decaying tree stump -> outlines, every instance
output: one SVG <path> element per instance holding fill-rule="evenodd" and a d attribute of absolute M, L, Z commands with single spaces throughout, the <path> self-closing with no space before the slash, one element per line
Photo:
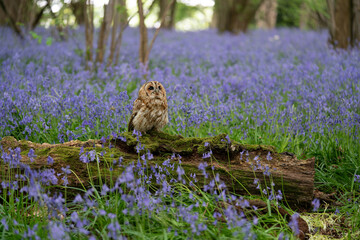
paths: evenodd
<path fill-rule="evenodd" d="M 261 190 L 266 189 L 268 196 L 272 185 L 276 193 L 281 189 L 283 199 L 292 207 L 308 207 L 313 198 L 314 182 L 314 167 L 315 159 L 299 160 L 293 155 L 288 153 L 276 153 L 271 146 L 241 144 L 227 139 L 225 134 L 206 138 L 186 138 L 160 133 L 150 133 L 139 137 L 140 146 L 136 136 L 129 133 L 123 133 L 120 138 L 112 139 L 101 142 L 101 140 L 89 140 L 85 142 L 77 140 L 61 144 L 39 144 L 23 140 L 19 141 L 12 137 L 4 137 L 0 143 L 5 151 L 21 147 L 22 162 L 27 164 L 33 169 L 51 168 L 60 173 L 67 165 L 75 173 L 68 176 L 68 186 L 77 187 L 82 186 L 89 187 L 89 177 L 93 179 L 97 178 L 97 173 L 90 177 L 88 172 L 93 172 L 98 170 L 96 162 L 85 163 L 80 160 L 80 155 L 93 150 L 97 151 L 100 163 L 101 176 L 111 176 L 117 178 L 124 168 L 115 166 L 109 167 L 113 161 L 122 157 L 124 166 L 134 161 L 136 163 L 141 155 L 150 151 L 155 157 L 149 161 L 149 165 L 161 164 L 175 153 L 176 157 L 170 161 L 177 162 L 181 159 L 181 165 L 187 174 L 196 173 L 199 179 L 198 184 L 204 184 L 203 171 L 199 170 L 200 163 L 207 162 L 206 168 L 210 175 L 219 173 L 220 179 L 226 183 L 228 190 L 239 194 L 250 195 L 265 195 Z M 36 158 L 31 162 L 28 156 L 30 148 L 35 150 Z M 54 161 L 53 165 L 48 165 L 47 160 L 48 155 L 52 157 Z M 177 177 L 176 168 L 172 175 Z M 209 151 L 213 152 L 210 157 Z M 260 183 L 261 189 L 257 188 Z"/>

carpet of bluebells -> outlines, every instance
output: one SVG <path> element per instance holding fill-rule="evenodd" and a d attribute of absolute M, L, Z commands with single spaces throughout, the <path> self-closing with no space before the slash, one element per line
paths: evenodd
<path fill-rule="evenodd" d="M 9 29 L 0 28 L 0 137 L 9 136 L 41 143 L 61 143 L 72 140 L 99 139 L 125 131 L 137 90 L 144 82 L 143 75 L 147 73 L 147 79 L 161 81 L 167 91 L 169 110 L 169 124 L 163 131 L 173 134 L 202 137 L 225 133 L 237 142 L 274 145 L 278 151 L 294 152 L 299 158 L 316 157 L 316 188 L 326 192 L 339 192 L 338 201 L 343 201 L 342 207 L 330 209 L 335 215 L 348 217 L 350 228 L 343 233 L 354 234 L 355 229 L 360 227 L 360 214 L 356 205 L 359 200 L 360 142 L 360 49 L 335 50 L 327 44 L 328 32 L 303 31 L 292 29 L 279 29 L 270 31 L 254 30 L 245 35 L 218 35 L 212 30 L 197 32 L 161 32 L 151 53 L 148 73 L 139 67 L 138 56 L 139 36 L 137 28 L 125 30 L 119 65 L 106 69 L 103 65 L 93 66 L 94 71 L 85 70 L 84 57 L 84 29 L 70 30 L 68 41 L 57 41 L 48 29 L 39 29 L 25 40 L 18 39 Z M 113 185 L 92 188 L 69 203 L 64 195 L 47 193 L 48 185 L 57 185 L 57 176 L 49 170 L 41 172 L 32 171 L 24 166 L 25 174 L 17 177 L 27 179 L 30 184 L 20 187 L 17 181 L 2 181 L 0 212 L 0 238 L 62 239 L 137 239 L 236 238 L 263 239 L 293 238 L 298 232 L 296 219 L 299 215 L 294 212 L 290 222 L 270 216 L 247 217 L 230 205 L 221 209 L 214 202 L 223 201 L 246 207 L 249 203 L 240 196 L 231 195 L 215 175 L 207 189 L 195 194 L 188 183 L 190 178 L 197 178 L 169 160 L 162 166 L 158 166 L 150 173 L 144 173 L 138 165 L 123 166 L 124 172 Z M 19 166 L 21 149 L 1 149 L 0 167 L 6 164 Z M 176 168 L 178 174 L 173 181 L 166 180 L 167 167 Z M 152 176 L 160 186 L 158 190 L 150 191 L 147 182 Z M 140 157 L 142 164 L 148 164 L 152 157 L 150 153 Z M 62 179 L 72 172 L 63 168 Z M 318 210 L 320 202 L 314 201 L 314 210 Z M 29 158 L 36 158 L 35 152 L 29 151 Z M 92 161 L 101 153 L 92 153 Z M 120 160 L 114 160 L 114 164 L 121 164 Z"/>

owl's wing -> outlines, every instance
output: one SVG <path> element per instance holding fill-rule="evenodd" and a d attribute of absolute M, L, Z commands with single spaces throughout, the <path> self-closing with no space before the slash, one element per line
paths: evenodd
<path fill-rule="evenodd" d="M 132 132 L 134 129 L 133 120 L 136 116 L 140 109 L 143 104 L 141 100 L 140 99 L 136 99 L 134 103 L 133 108 L 132 114 L 129 121 L 128 126 L 128 132 Z"/>

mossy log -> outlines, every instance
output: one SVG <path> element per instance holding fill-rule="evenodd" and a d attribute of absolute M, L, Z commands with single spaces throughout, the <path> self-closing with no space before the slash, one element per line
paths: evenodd
<path fill-rule="evenodd" d="M 258 189 L 258 182 L 262 189 L 269 189 L 272 183 L 274 191 L 282 190 L 284 200 L 292 207 L 304 208 L 309 207 L 313 197 L 315 171 L 314 167 L 315 159 L 299 160 L 293 154 L 285 153 L 277 153 L 272 146 L 241 144 L 227 139 L 225 134 L 204 138 L 185 138 L 164 133 L 153 132 L 142 136 L 137 137 L 129 133 L 123 133 L 120 138 L 112 139 L 101 142 L 101 140 L 89 140 L 84 142 L 76 140 L 60 144 L 39 144 L 24 140 L 17 140 L 13 137 L 3 137 L 0 143 L 5 151 L 20 147 L 22 157 L 21 161 L 27 164 L 33 169 L 53 168 L 57 173 L 61 173 L 63 168 L 69 166 L 73 173 L 68 176 L 69 186 L 74 187 L 89 187 L 89 178 L 96 181 L 98 174 L 88 175 L 101 170 L 101 176 L 118 177 L 124 168 L 118 167 L 111 167 L 113 160 L 122 157 L 123 165 L 138 161 L 140 155 L 149 150 L 155 157 L 148 163 L 152 165 L 161 164 L 172 155 L 181 156 L 181 164 L 186 173 L 196 173 L 200 179 L 198 183 L 202 182 L 202 172 L 198 168 L 200 163 L 207 162 L 209 172 L 219 173 L 221 179 L 226 183 L 228 190 L 245 195 L 263 195 L 262 191 Z M 96 150 L 100 154 L 100 169 L 94 161 L 86 164 L 79 160 L 81 149 L 85 152 Z M 27 155 L 31 148 L 35 150 L 36 157 L 32 162 Z M 51 166 L 47 162 L 48 155 L 52 157 L 54 161 Z M 207 158 L 209 150 L 213 155 Z M 172 160 L 178 161 L 179 157 Z M 137 143 L 139 139 L 141 146 Z M 178 175 L 174 171 L 174 176 Z"/>

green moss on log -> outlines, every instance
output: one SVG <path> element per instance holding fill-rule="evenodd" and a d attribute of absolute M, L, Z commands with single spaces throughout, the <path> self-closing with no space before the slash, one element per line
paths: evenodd
<path fill-rule="evenodd" d="M 309 204 L 313 197 L 314 160 L 300 161 L 295 156 L 289 155 L 277 154 L 272 146 L 241 144 L 227 139 L 225 133 L 214 137 L 198 138 L 185 138 L 179 135 L 171 135 L 161 132 L 150 132 L 139 137 L 140 142 L 145 148 L 140 154 L 149 151 L 154 154 L 154 158 L 148 162 L 149 166 L 160 165 L 174 153 L 179 154 L 182 158 L 182 166 L 187 174 L 195 172 L 198 176 L 198 182 L 199 186 L 210 179 L 205 179 L 198 167 L 204 160 L 208 162 L 208 172 L 211 177 L 212 173 L 219 173 L 220 177 L 226 184 L 229 190 L 245 194 L 261 194 L 254 183 L 254 178 L 258 178 L 263 186 L 270 186 L 270 180 L 274 181 L 276 189 L 283 189 L 288 202 L 292 204 Z M 85 142 L 73 141 L 62 144 L 38 144 L 23 140 L 19 141 L 12 137 L 5 137 L 0 141 L 5 151 L 9 148 L 21 147 L 23 159 L 31 168 L 54 168 L 56 172 L 61 173 L 63 168 L 67 166 L 78 176 L 69 175 L 69 181 L 71 186 L 79 186 L 79 181 L 86 186 L 90 182 L 101 183 L 102 179 L 116 179 L 124 171 L 122 167 L 109 168 L 113 165 L 113 161 L 123 157 L 123 165 L 138 161 L 139 155 L 136 150 L 138 139 L 131 132 L 121 133 L 127 140 L 111 139 L 102 145 L 99 140 L 90 140 Z M 85 152 L 96 150 L 100 161 L 98 166 L 96 161 L 86 164 L 80 161 L 80 152 L 82 146 Z M 270 167 L 272 171 L 271 179 L 260 171 L 253 171 L 254 156 L 263 164 Z M 32 163 L 27 156 L 30 148 L 34 149 L 37 157 Z M 202 158 L 202 154 L 207 152 L 211 149 L 214 155 L 212 161 Z M 249 160 L 240 160 L 240 151 L 249 151 Z M 54 160 L 54 164 L 50 166 L 47 163 L 47 156 L 51 156 Z M 173 170 L 167 169 L 173 177 L 177 178 L 176 168 Z M 265 156 L 271 151 L 272 161 L 268 161 Z M 178 158 L 171 161 L 177 162 Z M 215 171 L 210 167 L 215 166 Z M 206 141 L 209 145 L 205 146 Z"/>

